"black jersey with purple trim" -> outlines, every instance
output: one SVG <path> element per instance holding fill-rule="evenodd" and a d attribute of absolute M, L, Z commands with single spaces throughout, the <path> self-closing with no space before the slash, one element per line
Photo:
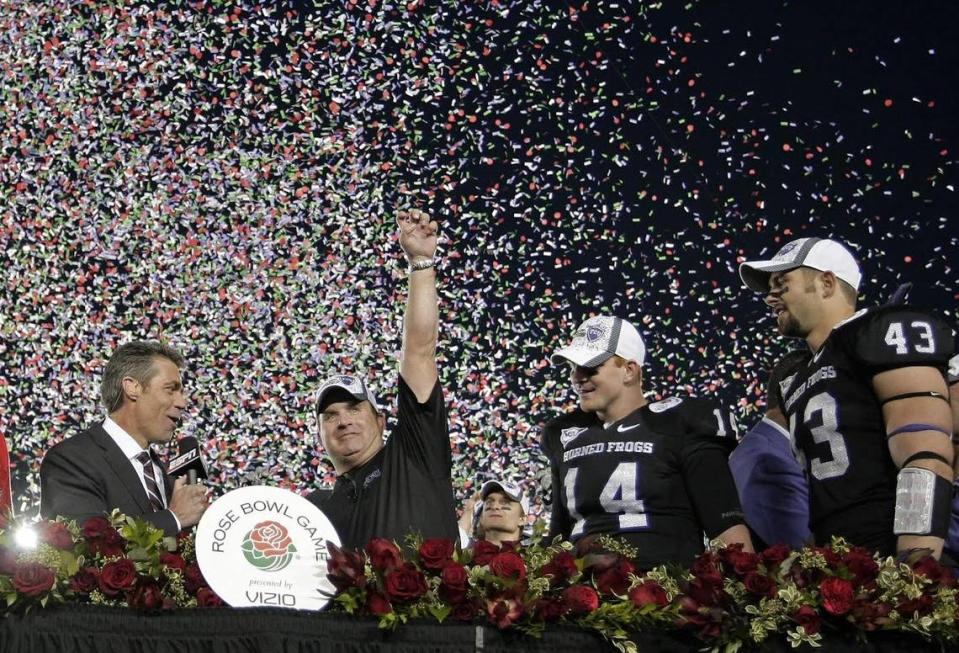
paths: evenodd
<path fill-rule="evenodd" d="M 553 478 L 553 502 L 550 533 L 575 541 L 587 535 L 611 535 L 624 539 L 639 551 L 637 561 L 643 569 L 670 562 L 689 564 L 703 550 L 704 532 L 710 539 L 744 520 L 728 465 L 728 455 L 736 442 L 736 430 L 728 414 L 706 400 L 675 397 L 646 405 L 621 420 L 605 426 L 592 414 L 577 410 L 553 420 L 544 428 L 541 445 L 550 462 Z"/>
<path fill-rule="evenodd" d="M 954 347 L 951 330 L 935 316 L 906 307 L 891 306 L 860 311 L 833 329 L 818 353 L 781 383 L 782 407 L 788 418 L 794 446 L 807 471 L 810 487 L 810 525 L 817 543 L 824 544 L 835 534 L 853 543 L 891 556 L 896 553 L 896 540 L 892 529 L 898 469 L 890 456 L 881 406 L 873 391 L 872 378 L 883 371 L 911 366 L 932 366 L 944 373 Z"/>

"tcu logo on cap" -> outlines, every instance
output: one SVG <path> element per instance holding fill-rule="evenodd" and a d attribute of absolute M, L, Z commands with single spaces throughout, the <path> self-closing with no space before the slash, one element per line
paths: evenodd
<path fill-rule="evenodd" d="M 595 342 L 604 336 L 603 330 L 598 327 L 594 326 L 586 327 L 586 335 L 587 341 L 591 342 Z"/>
<path fill-rule="evenodd" d="M 787 257 L 792 251 L 804 243 L 808 239 L 799 239 L 788 243 L 781 248 L 774 258 L 777 259 L 783 259 Z"/>

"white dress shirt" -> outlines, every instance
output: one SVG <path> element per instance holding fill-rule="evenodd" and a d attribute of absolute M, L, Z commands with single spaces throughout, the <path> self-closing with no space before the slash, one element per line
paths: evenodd
<path fill-rule="evenodd" d="M 132 466 L 141 482 L 145 493 L 149 496 L 144 475 L 144 466 L 137 460 L 137 456 L 144 451 L 131 435 L 110 418 L 106 417 L 102 425 L 105 430 L 121 450 Z M 151 454 L 151 464 L 153 468 L 153 474 L 160 492 L 160 498 L 164 506 L 168 509 L 164 479 L 164 474 L 152 460 Z M 181 525 L 179 520 L 174 512 L 170 511 L 174 518 L 179 529 Z"/>

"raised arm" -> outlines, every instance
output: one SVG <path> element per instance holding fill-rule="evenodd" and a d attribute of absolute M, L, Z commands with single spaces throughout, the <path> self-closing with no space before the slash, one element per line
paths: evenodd
<path fill-rule="evenodd" d="M 400 374 L 420 402 L 424 402 L 429 398 L 438 377 L 436 362 L 436 347 L 438 336 L 438 300 L 435 269 L 432 263 L 436 251 L 438 226 L 426 213 L 414 209 L 398 213 L 399 241 L 410 266 L 408 295 L 404 317 L 403 338 L 400 368 Z"/>

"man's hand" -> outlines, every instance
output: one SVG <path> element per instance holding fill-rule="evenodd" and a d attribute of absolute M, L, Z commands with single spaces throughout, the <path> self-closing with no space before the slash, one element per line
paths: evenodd
<path fill-rule="evenodd" d="M 169 504 L 169 510 L 175 514 L 180 523 L 182 529 L 188 528 L 198 523 L 210 503 L 206 488 L 200 485 L 186 485 L 186 477 L 180 477 L 175 480 L 172 494 Z"/>
<path fill-rule="evenodd" d="M 415 208 L 407 211 L 400 211 L 397 215 L 397 222 L 399 229 L 399 242 L 410 263 L 415 263 L 419 261 L 433 258 L 436 250 L 438 227 L 437 222 L 431 220 L 428 214 Z"/>
<path fill-rule="evenodd" d="M 480 501 L 480 495 L 477 491 L 465 501 L 463 510 L 458 523 L 459 527 L 471 537 L 473 536 L 473 521 L 475 512 L 475 508 L 477 501 Z"/>

